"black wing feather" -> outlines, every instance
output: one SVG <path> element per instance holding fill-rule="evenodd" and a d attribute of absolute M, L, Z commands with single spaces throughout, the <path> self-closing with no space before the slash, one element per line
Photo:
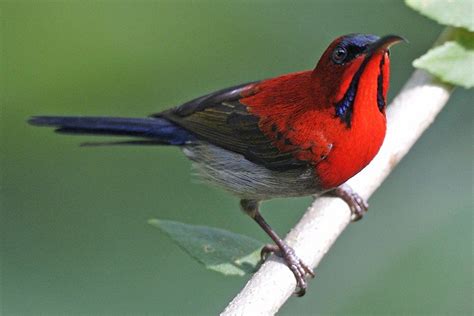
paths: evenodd
<path fill-rule="evenodd" d="M 163 117 L 192 132 L 199 138 L 234 152 L 241 154 L 249 160 L 265 166 L 270 169 L 279 170 L 298 168 L 306 166 L 307 162 L 295 159 L 291 152 L 282 152 L 275 147 L 272 142 L 259 128 L 259 118 L 248 111 L 247 107 L 239 101 L 243 97 L 242 92 L 248 93 L 256 81 L 218 91 L 193 100 L 173 109 L 152 115 L 154 117 Z"/>

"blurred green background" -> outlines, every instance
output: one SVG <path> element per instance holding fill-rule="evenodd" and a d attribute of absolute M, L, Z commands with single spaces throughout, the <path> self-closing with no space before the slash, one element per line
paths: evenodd
<path fill-rule="evenodd" d="M 190 174 L 190 164 L 177 148 L 139 147 L 81 148 L 77 146 L 86 137 L 58 136 L 47 130 L 26 125 L 27 117 L 38 114 L 142 116 L 159 111 L 210 91 L 235 84 L 313 67 L 328 43 L 339 35 L 355 32 L 404 35 L 411 43 L 393 48 L 391 98 L 400 89 L 412 71 L 411 62 L 431 45 L 443 27 L 411 11 L 400 1 L 260 1 L 78 2 L 4 1 L 0 2 L 1 174 L 1 311 L 3 315 L 185 315 L 216 315 L 246 282 L 246 278 L 228 277 L 203 269 L 156 229 L 146 224 L 146 220 L 154 217 L 219 227 L 268 241 L 257 225 L 239 211 L 237 199 L 215 188 L 200 184 Z M 370 201 L 371 207 L 368 217 L 346 230 L 317 270 L 317 278 L 311 282 L 308 294 L 303 299 L 291 298 L 279 315 L 471 314 L 473 281 L 472 234 L 472 91 L 458 89 L 435 122 Z M 274 200 L 264 204 L 263 214 L 283 236 L 295 223 L 310 203 L 310 198 Z"/>

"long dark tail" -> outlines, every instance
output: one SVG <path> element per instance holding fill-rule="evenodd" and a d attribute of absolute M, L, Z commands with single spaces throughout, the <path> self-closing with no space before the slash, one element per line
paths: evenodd
<path fill-rule="evenodd" d="M 121 144 L 158 144 L 181 145 L 193 140 L 194 136 L 187 130 L 163 118 L 135 118 L 103 117 L 41 116 L 31 117 L 28 122 L 33 125 L 40 126 L 47 126 L 56 127 L 55 131 L 60 133 L 73 134 L 109 135 L 118 136 L 128 136 L 144 138 L 147 140 L 127 141 L 123 141 L 108 143 L 87 143 L 84 145 Z"/>

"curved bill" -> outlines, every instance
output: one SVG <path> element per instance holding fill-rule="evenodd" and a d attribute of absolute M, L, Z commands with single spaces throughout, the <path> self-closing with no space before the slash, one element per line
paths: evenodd
<path fill-rule="evenodd" d="M 400 36 L 396 35 L 387 35 L 370 44 L 366 50 L 366 55 L 369 56 L 378 51 L 383 50 L 387 50 L 393 45 L 402 42 L 408 43 L 408 41 L 404 38 Z"/>

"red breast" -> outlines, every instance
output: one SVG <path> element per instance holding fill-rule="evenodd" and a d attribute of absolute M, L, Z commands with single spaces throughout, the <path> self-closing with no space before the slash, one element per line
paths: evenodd
<path fill-rule="evenodd" d="M 298 72 L 261 82 L 255 88 L 260 92 L 241 100 L 252 113 L 260 117 L 260 128 L 274 143 L 281 151 L 293 153 L 296 158 L 313 164 L 320 184 L 323 189 L 330 189 L 338 186 L 359 172 L 374 158 L 381 146 L 386 132 L 385 104 L 389 79 L 389 61 L 388 46 L 401 39 L 395 36 L 388 36 L 381 39 L 363 38 L 339 38 L 330 45 L 313 71 Z M 355 52 L 350 62 L 334 64 L 334 55 L 345 40 L 347 50 L 352 49 L 351 40 L 359 44 L 366 40 L 368 44 L 359 52 Z"/>

